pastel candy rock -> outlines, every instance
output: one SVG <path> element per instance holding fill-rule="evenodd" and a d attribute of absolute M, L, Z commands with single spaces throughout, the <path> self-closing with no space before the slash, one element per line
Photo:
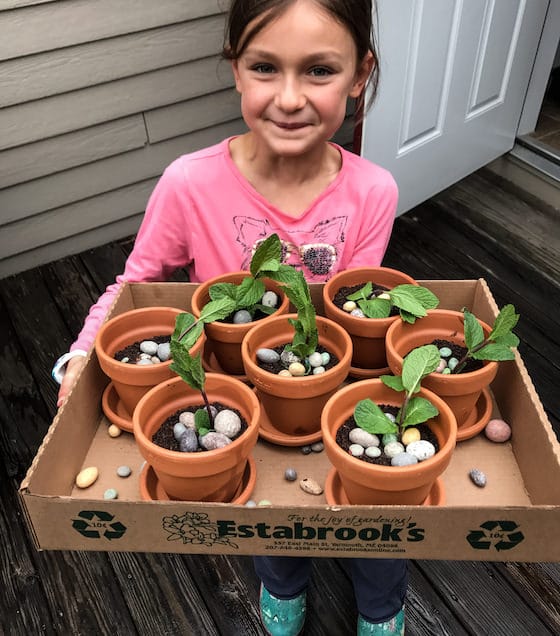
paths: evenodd
<path fill-rule="evenodd" d="M 313 375 L 319 375 L 325 373 L 325 371 L 326 371 L 324 366 L 318 366 L 314 368 L 313 369 Z"/>
<path fill-rule="evenodd" d="M 469 476 L 472 482 L 477 486 L 481 488 L 485 487 L 487 483 L 487 479 L 485 474 L 479 469 L 474 468 L 469 471 Z"/>
<path fill-rule="evenodd" d="M 428 441 L 424 440 L 418 440 L 420 441 L 415 441 L 407 445 L 406 452 L 410 454 L 415 456 L 419 461 L 423 461 L 431 457 L 435 454 L 435 448 L 433 444 Z"/>
<path fill-rule="evenodd" d="M 300 446 L 300 451 L 305 455 L 312 453 L 312 449 L 310 445 L 305 445 L 301 447 Z"/>
<path fill-rule="evenodd" d="M 116 472 L 118 476 L 122 478 L 126 478 L 130 476 L 132 472 L 131 468 L 130 467 L 126 465 L 122 465 L 117 468 Z"/>
<path fill-rule="evenodd" d="M 363 446 L 359 444 L 354 443 L 349 446 L 349 453 L 354 457 L 361 457 L 364 453 L 365 450 Z"/>
<path fill-rule="evenodd" d="M 268 364 L 272 364 L 276 363 L 280 360 L 280 356 L 275 350 L 267 348 L 261 348 L 256 351 L 256 356 L 259 361 Z"/>
<path fill-rule="evenodd" d="M 295 481 L 297 478 L 297 473 L 295 469 L 293 468 L 287 468 L 285 471 L 284 476 L 287 481 Z"/>
<path fill-rule="evenodd" d="M 110 437 L 114 438 L 118 437 L 122 434 L 122 430 L 120 428 L 113 424 L 111 424 L 108 428 L 107 430 Z"/>
<path fill-rule="evenodd" d="M 321 353 L 317 352 L 313 352 L 308 358 L 309 364 L 313 367 L 317 367 L 322 366 L 322 358 Z"/>
<path fill-rule="evenodd" d="M 356 309 L 357 307 L 356 303 L 353 301 L 346 301 L 343 305 L 342 310 L 349 313 Z"/>
<path fill-rule="evenodd" d="M 145 340 L 140 343 L 139 347 L 141 352 L 151 356 L 156 355 L 158 347 L 158 345 L 156 342 L 149 340 Z"/>
<path fill-rule="evenodd" d="M 395 442 L 398 441 L 397 436 L 395 433 L 387 433 L 382 436 L 382 445 L 385 446 L 391 442 Z M 390 415 L 386 413 L 385 415 Z"/>
<path fill-rule="evenodd" d="M 289 365 L 289 366 L 288 370 L 292 376 L 296 377 L 300 377 L 305 375 L 305 369 L 304 365 L 299 362 L 294 362 Z"/>
<path fill-rule="evenodd" d="M 421 440 L 421 435 L 419 430 L 414 427 L 409 427 L 402 433 L 401 440 L 405 447 L 409 444 L 413 442 Z"/>
<path fill-rule="evenodd" d="M 365 449 L 365 455 L 370 458 L 376 458 L 380 457 L 382 453 L 381 449 L 377 446 L 370 446 Z"/>
<path fill-rule="evenodd" d="M 190 428 L 186 428 L 183 434 L 178 441 L 179 441 L 179 447 L 181 452 L 196 452 L 198 449 L 198 437 L 195 429 Z"/>
<path fill-rule="evenodd" d="M 330 354 L 327 352 L 323 352 L 321 353 L 322 361 L 322 365 L 325 366 L 330 363 Z"/>
<path fill-rule="evenodd" d="M 394 423 L 396 421 L 396 417 L 393 413 L 389 412 L 384 412 L 384 414 L 390 421 Z M 393 435 L 396 441 L 396 436 L 394 433 L 390 433 L 386 435 Z"/>
<path fill-rule="evenodd" d="M 245 507 L 251 508 L 255 508 L 257 505 L 257 503 L 253 500 L 248 500 L 245 505 Z"/>
<path fill-rule="evenodd" d="M 139 359 L 136 363 L 138 365 L 152 365 L 154 364 L 151 358 L 141 358 L 143 359 Z"/>
<path fill-rule="evenodd" d="M 118 498 L 118 492 L 117 490 L 113 488 L 108 488 L 104 493 L 103 498 L 106 500 L 113 500 Z"/>
<path fill-rule="evenodd" d="M 378 300 L 379 299 L 384 300 L 391 300 L 391 297 L 389 293 L 387 292 L 383 292 L 377 295 Z"/>
<path fill-rule="evenodd" d="M 269 307 L 276 307 L 278 303 L 278 296 L 275 292 L 271 291 L 266 291 L 261 300 L 262 305 Z"/>
<path fill-rule="evenodd" d="M 394 466 L 399 466 L 399 467 L 411 465 L 418 463 L 418 458 L 412 455 L 407 452 L 403 452 L 396 455 L 391 459 L 391 465 Z"/>
<path fill-rule="evenodd" d="M 452 371 L 454 370 L 457 365 L 459 361 L 457 358 L 453 357 L 450 357 L 447 363 L 448 368 Z"/>
<path fill-rule="evenodd" d="M 162 361 L 160 359 L 157 355 L 156 356 L 152 356 L 151 359 L 152 363 L 157 364 L 161 364 Z"/>
<path fill-rule="evenodd" d="M 292 377 L 292 375 L 289 371 L 288 369 L 283 369 L 278 372 L 278 376 L 287 377 Z"/>
<path fill-rule="evenodd" d="M 323 451 L 324 449 L 324 443 L 320 441 L 312 444 L 311 447 L 312 452 L 318 453 Z"/>
<path fill-rule="evenodd" d="M 504 420 L 498 419 L 491 419 L 485 427 L 485 435 L 490 441 L 502 443 L 510 439 L 511 435 L 511 428 Z"/>
<path fill-rule="evenodd" d="M 233 319 L 233 324 L 246 324 L 252 322 L 252 318 L 250 313 L 246 310 L 239 310 L 234 313 Z"/>
<path fill-rule="evenodd" d="M 76 476 L 75 482 L 77 487 L 82 488 L 86 488 L 92 485 L 97 479 L 99 475 L 98 467 L 91 466 L 84 469 Z"/>
<path fill-rule="evenodd" d="M 229 438 L 235 437 L 241 431 L 241 419 L 236 413 L 228 409 L 224 409 L 217 414 L 214 420 L 214 428 L 216 432 L 224 434 Z"/>
<path fill-rule="evenodd" d="M 199 438 L 200 446 L 207 450 L 213 450 L 225 447 L 231 443 L 231 439 L 224 435 L 220 433 L 211 431 L 204 436 Z"/>
<path fill-rule="evenodd" d="M 396 441 L 392 441 L 385 445 L 383 451 L 386 456 L 391 458 L 395 456 L 400 453 L 404 452 L 404 446 L 400 442 Z"/>
<path fill-rule="evenodd" d="M 447 363 L 445 359 L 441 358 L 439 362 L 437 368 L 436 366 L 435 372 L 440 373 L 442 373 L 445 368 L 447 368 Z"/>
<path fill-rule="evenodd" d="M 280 355 L 281 361 L 284 365 L 289 366 L 291 363 L 296 362 L 300 362 L 300 360 L 298 356 L 293 352 L 292 351 L 284 350 Z"/>
<path fill-rule="evenodd" d="M 310 478 L 305 478 L 300 480 L 299 484 L 301 489 L 305 492 L 314 495 L 319 495 L 323 493 L 323 488 L 314 480 Z"/>
<path fill-rule="evenodd" d="M 360 308 L 354 308 L 350 313 L 352 316 L 360 318 L 365 318 L 365 314 L 363 312 Z"/>
<path fill-rule="evenodd" d="M 195 413 L 188 411 L 183 411 L 179 416 L 179 423 L 183 425 L 186 428 L 195 428 Z"/>
<path fill-rule="evenodd" d="M 162 362 L 167 361 L 170 357 L 170 342 L 165 342 L 158 345 L 156 355 Z"/>
<path fill-rule="evenodd" d="M 440 356 L 444 357 L 445 358 L 449 358 L 452 354 L 452 350 L 448 347 L 441 347 L 439 350 Z"/>
<path fill-rule="evenodd" d="M 178 441 L 179 441 L 187 429 L 187 428 L 183 423 L 179 421 L 173 426 L 173 432 L 174 438 Z"/>
<path fill-rule="evenodd" d="M 358 427 L 356 427 L 350 431 L 349 436 L 350 441 L 353 443 L 362 445 L 363 447 L 374 446 L 379 446 L 380 442 L 379 437 L 364 430 Z"/>

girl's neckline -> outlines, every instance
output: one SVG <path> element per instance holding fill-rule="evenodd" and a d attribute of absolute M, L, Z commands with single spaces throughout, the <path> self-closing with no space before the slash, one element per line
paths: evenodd
<path fill-rule="evenodd" d="M 264 194 L 259 191 L 243 173 L 233 159 L 230 147 L 230 143 L 240 135 L 232 136 L 224 140 L 224 152 L 227 164 L 234 175 L 248 193 L 277 213 L 291 219 L 301 219 L 305 216 L 324 198 L 334 189 L 337 187 L 343 177 L 345 169 L 345 158 L 341 147 L 336 143 L 329 141 L 327 142 L 329 146 L 337 151 L 340 159 L 340 167 L 334 178 L 327 183 L 310 201 L 302 210 L 294 213 L 286 211 L 268 199 Z"/>

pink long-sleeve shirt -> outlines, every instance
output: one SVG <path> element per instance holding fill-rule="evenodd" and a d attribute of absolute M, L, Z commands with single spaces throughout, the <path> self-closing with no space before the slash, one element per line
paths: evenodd
<path fill-rule="evenodd" d="M 272 233 L 277 233 L 284 244 L 284 261 L 301 268 L 309 282 L 324 282 L 337 272 L 351 267 L 380 265 L 388 243 L 395 215 L 398 196 L 396 184 L 390 173 L 378 166 L 337 146 L 342 158 L 342 166 L 337 176 L 300 216 L 295 218 L 274 207 L 252 187 L 233 162 L 229 150 L 229 138 L 216 145 L 181 157 L 168 166 L 152 193 L 132 252 L 127 260 L 124 271 L 91 308 L 81 332 L 70 349 L 89 350 L 122 282 L 144 282 L 165 281 L 177 268 L 188 267 L 191 282 L 200 282 L 227 272 L 248 268 L 255 246 Z"/>

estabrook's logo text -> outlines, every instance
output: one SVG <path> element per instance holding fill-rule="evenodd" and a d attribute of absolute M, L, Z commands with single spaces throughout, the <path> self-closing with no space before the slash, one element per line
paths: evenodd
<path fill-rule="evenodd" d="M 265 522 L 260 522 L 253 524 L 238 524 L 234 521 L 217 520 L 218 536 L 242 539 L 250 539 L 256 537 L 264 539 L 279 539 L 332 541 L 349 542 L 353 541 L 370 542 L 386 542 L 390 543 L 405 542 L 418 542 L 424 539 L 425 529 L 416 527 L 414 522 L 398 527 L 390 523 L 382 523 L 377 526 L 355 527 L 341 525 L 340 527 L 318 525 L 312 526 L 302 522 L 295 522 L 289 525 L 271 525 Z"/>

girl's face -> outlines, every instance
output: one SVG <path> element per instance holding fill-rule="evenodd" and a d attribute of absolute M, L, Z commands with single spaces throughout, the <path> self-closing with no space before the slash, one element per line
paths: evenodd
<path fill-rule="evenodd" d="M 242 113 L 247 126 L 272 155 L 287 157 L 302 155 L 312 151 L 332 137 L 344 120 L 347 98 L 359 96 L 371 71 L 372 57 L 370 53 L 358 66 L 356 46 L 348 30 L 312 0 L 298 0 L 276 19 L 261 30 L 248 44 L 241 56 L 232 63 L 237 89 L 241 95 Z M 253 22 L 245 30 L 249 33 Z"/>

